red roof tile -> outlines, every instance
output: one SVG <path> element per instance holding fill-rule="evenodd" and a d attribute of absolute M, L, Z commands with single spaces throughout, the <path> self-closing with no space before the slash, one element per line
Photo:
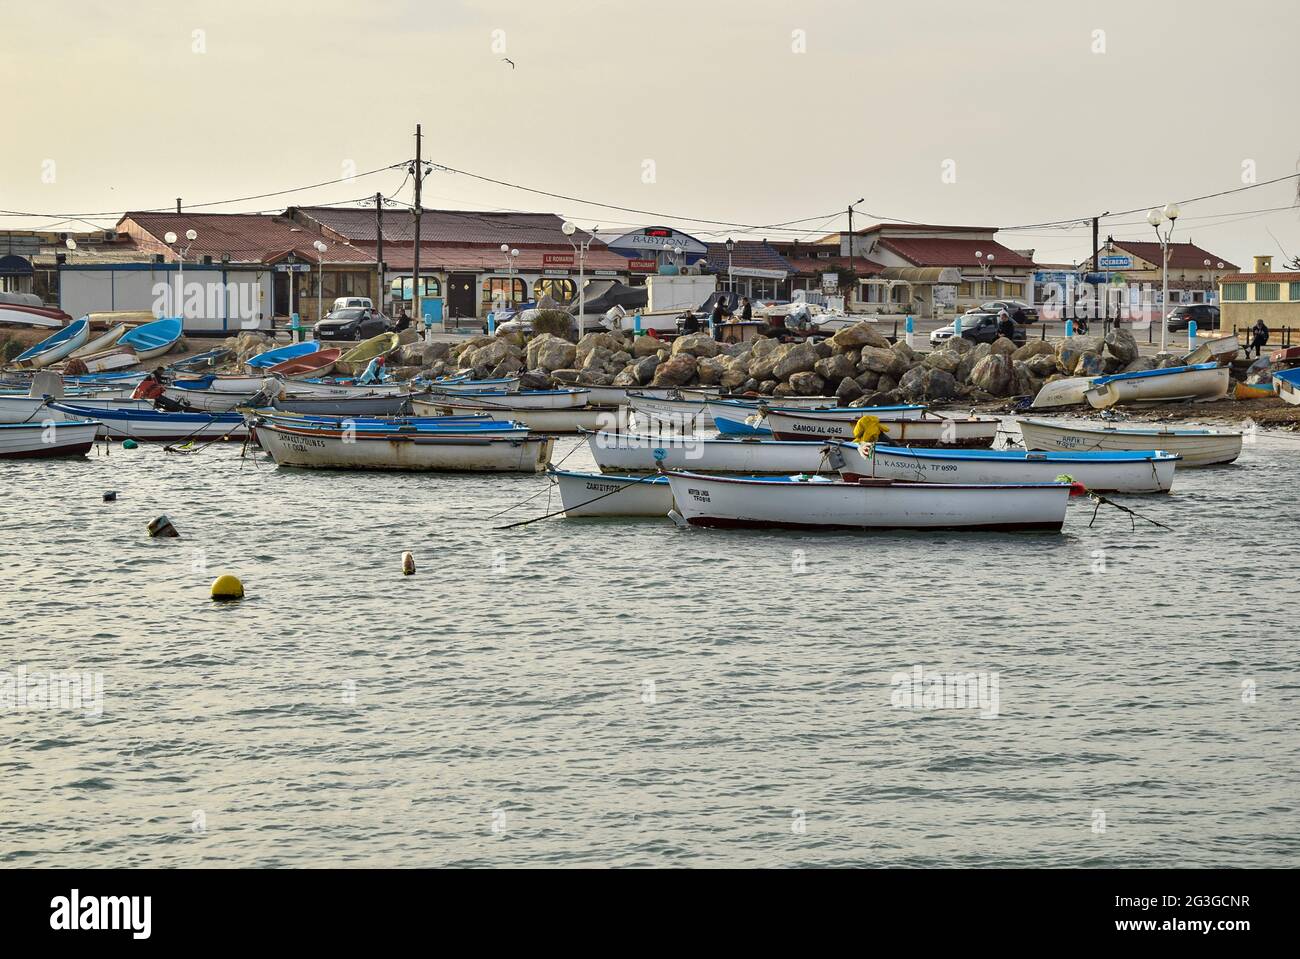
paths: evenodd
<path fill-rule="evenodd" d="M 1300 282 L 1300 272 L 1274 272 L 1266 273 L 1234 274 L 1221 278 L 1220 282 L 1228 283 L 1237 282 L 1267 282 L 1290 283 Z"/>
<path fill-rule="evenodd" d="M 895 253 L 917 266 L 938 267 L 979 267 L 982 262 L 974 256 L 976 251 L 994 255 L 993 268 L 1033 268 L 1033 261 L 995 241 L 933 238 L 912 238 L 886 237 L 879 240 L 878 245 Z"/>
<path fill-rule="evenodd" d="M 546 213 L 476 211 L 460 211 L 425 209 L 421 217 L 421 242 L 510 244 L 513 248 L 528 244 L 545 244 L 570 248 L 568 238 L 562 233 L 563 217 Z M 336 207 L 292 207 L 285 213 L 298 216 L 356 242 L 375 242 L 377 235 L 376 214 L 374 208 Z M 414 215 L 410 210 L 385 208 L 383 216 L 384 243 L 414 243 Z M 589 234 L 579 229 L 573 239 L 583 242 Z"/>
<path fill-rule="evenodd" d="M 729 256 L 725 242 L 712 242 L 707 244 L 708 250 L 706 255 L 709 271 L 723 276 L 729 269 L 748 269 L 781 270 L 788 274 L 796 272 L 791 263 L 765 241 L 739 240 L 734 242 L 734 248 Z"/>
<path fill-rule="evenodd" d="M 336 241 L 324 240 L 330 248 L 321 256 L 313 246 L 313 241 L 322 240 L 321 234 L 285 217 L 255 214 L 185 213 L 128 213 L 119 222 L 117 229 L 130 235 L 145 253 L 162 253 L 170 260 L 176 260 L 175 251 L 163 241 L 169 230 L 181 238 L 179 245 L 183 248 L 189 242 L 184 240 L 185 232 L 192 229 L 199 235 L 188 247 L 186 259 L 192 261 L 207 254 L 217 260 L 227 255 L 232 262 L 273 263 L 292 252 L 305 261 L 317 262 L 318 258 L 327 263 L 358 263 L 373 262 L 373 253 L 364 253 Z"/>
<path fill-rule="evenodd" d="M 838 270 L 853 268 L 859 276 L 877 275 L 884 269 L 883 265 L 862 256 L 851 258 L 839 255 L 827 258 L 814 257 L 793 259 L 788 260 L 799 275 L 817 275 Z"/>
<path fill-rule="evenodd" d="M 1170 243 L 1170 268 L 1188 270 L 1205 269 L 1204 260 L 1210 260 L 1214 269 L 1219 269 L 1218 264 L 1223 263 L 1224 269 L 1237 270 L 1238 266 L 1189 242 L 1189 243 Z M 1116 248 L 1150 263 L 1159 269 L 1161 262 L 1161 248 L 1159 243 L 1152 241 L 1125 241 L 1115 240 L 1113 244 Z"/>

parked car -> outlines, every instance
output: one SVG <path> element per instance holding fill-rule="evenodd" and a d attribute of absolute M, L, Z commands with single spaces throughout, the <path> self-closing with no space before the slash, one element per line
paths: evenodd
<path fill-rule="evenodd" d="M 350 308 L 356 308 L 373 309 L 373 302 L 369 297 L 351 296 L 337 297 L 332 304 L 331 311 L 335 311 Z"/>
<path fill-rule="evenodd" d="M 1198 330 L 1218 330 L 1221 322 L 1220 311 L 1218 307 L 1207 304 L 1197 304 L 1175 307 L 1167 316 L 1167 328 L 1169 332 L 1186 331 L 1189 327 L 1190 321 L 1195 320 Z"/>
<path fill-rule="evenodd" d="M 315 339 L 323 341 L 357 341 L 367 339 L 392 329 L 393 323 L 381 313 L 367 308 L 345 308 L 332 311 L 314 325 Z"/>
<path fill-rule="evenodd" d="M 983 304 L 976 309 L 967 312 L 972 313 L 990 313 L 996 315 L 1004 308 L 1014 321 L 1021 324 L 1027 324 L 1037 322 L 1039 318 L 1038 308 L 1021 301 L 1009 300 L 995 300 Z"/>
<path fill-rule="evenodd" d="M 999 315 L 987 313 L 968 313 L 961 317 L 962 328 L 961 332 L 962 338 L 978 343 L 992 343 L 998 336 Z M 931 346 L 940 346 L 955 335 L 955 326 L 951 325 L 933 331 L 930 335 Z M 1026 340 L 1026 332 L 1024 326 L 1016 322 L 1011 340 L 1017 345 L 1022 345 Z"/>

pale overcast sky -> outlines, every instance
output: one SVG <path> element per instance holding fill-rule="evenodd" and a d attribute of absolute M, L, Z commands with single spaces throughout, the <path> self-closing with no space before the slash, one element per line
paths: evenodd
<path fill-rule="evenodd" d="M 1117 211 L 1241 187 L 1252 166 L 1257 182 L 1297 173 L 1300 5 L 1290 0 L 1233 5 L 1206 0 L 1056 2 L 1052 0 L 914 0 L 892 3 L 769 0 L 477 2 L 473 0 L 225 0 L 187 3 L 174 0 L 4 2 L 0 79 L 8 93 L 5 149 L 0 154 L 0 208 L 43 215 L 0 219 L 7 229 L 46 226 L 55 216 L 204 202 L 286 189 L 381 167 L 413 156 L 413 124 L 424 123 L 426 157 L 450 166 L 549 191 L 648 211 L 760 225 L 827 215 L 862 196 L 860 226 L 881 218 L 1005 227 Z M 1175 237 L 1192 240 L 1245 267 L 1253 253 L 1300 253 L 1300 209 L 1246 215 L 1295 202 L 1295 180 L 1188 206 Z M 427 181 L 426 207 L 551 210 L 606 229 L 668 221 L 703 237 L 791 235 L 775 228 L 746 231 L 557 201 L 443 172 Z M 206 209 L 236 211 L 343 200 L 403 185 L 403 173 L 392 171 L 295 195 Z M 1041 263 L 1087 256 L 1088 231 L 1038 228 L 1000 236 L 1011 247 L 1036 249 Z M 1151 238 L 1141 215 L 1125 215 L 1102 226 L 1118 238 Z M 799 224 L 808 230 L 844 228 L 842 217 Z"/>

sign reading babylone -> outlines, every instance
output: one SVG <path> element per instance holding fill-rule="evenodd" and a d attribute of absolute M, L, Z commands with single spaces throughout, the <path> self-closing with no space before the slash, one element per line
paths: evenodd
<path fill-rule="evenodd" d="M 608 244 L 609 250 L 630 258 L 644 258 L 646 253 L 674 252 L 679 249 L 689 263 L 706 254 L 708 249 L 706 244 L 693 236 L 668 227 L 648 227 L 622 235 Z"/>

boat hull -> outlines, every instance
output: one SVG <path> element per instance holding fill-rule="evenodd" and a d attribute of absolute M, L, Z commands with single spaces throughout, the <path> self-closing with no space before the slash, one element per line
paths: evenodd
<path fill-rule="evenodd" d="M 912 450 L 857 444 L 842 444 L 844 466 L 840 468 L 841 475 L 851 481 L 867 477 L 926 483 L 968 485 L 993 485 L 1053 483 L 1063 474 L 1096 492 L 1141 493 L 1167 493 L 1173 485 L 1177 456 L 1160 452 L 1054 453 L 1007 451 L 960 451 Z"/>
<path fill-rule="evenodd" d="M 85 344 L 89 336 L 90 328 L 88 319 L 83 318 L 57 332 L 16 357 L 14 361 L 15 366 L 30 369 L 38 369 L 46 367 L 63 359 Z"/>
<path fill-rule="evenodd" d="M 1216 366 L 1208 368 L 1203 367 L 1152 371 L 1148 374 L 1136 375 L 1131 374 L 1113 378 L 1103 377 L 1094 382 L 1093 387 L 1085 392 L 1084 397 L 1093 408 L 1102 409 L 1119 404 L 1174 402 L 1191 400 L 1209 401 L 1226 397 L 1230 378 L 1230 368 Z"/>
<path fill-rule="evenodd" d="M 1131 429 L 1074 427 L 1037 420 L 1021 420 L 1019 425 L 1025 448 L 1029 450 L 1058 451 L 1136 451 L 1157 449 L 1180 455 L 1179 468 L 1201 467 L 1231 463 L 1240 456 L 1243 440 L 1243 433 L 1194 430 Z"/>
<path fill-rule="evenodd" d="M 666 517 L 673 507 L 672 489 L 665 477 L 628 477 L 557 471 L 550 474 L 559 491 L 562 505 L 566 518 L 605 517 Z"/>
<path fill-rule="evenodd" d="M 98 423 L 91 421 L 75 421 L 49 419 L 41 423 L 0 425 L 0 459 L 25 459 L 67 457 L 84 455 L 92 447 L 98 433 Z"/>
<path fill-rule="evenodd" d="M 1093 386 L 1093 378 L 1074 377 L 1054 381 L 1043 386 L 1031 404 L 1031 408 L 1038 409 L 1060 408 L 1085 404 L 1087 402 L 1085 394 Z"/>
<path fill-rule="evenodd" d="M 346 396 L 340 397 L 283 395 L 272 400 L 271 407 L 279 411 L 322 416 L 392 416 L 409 415 L 411 411 L 411 393 L 389 393 L 369 396 Z"/>
<path fill-rule="evenodd" d="M 359 429 L 349 437 L 345 432 L 294 428 L 263 422 L 257 428 L 258 441 L 279 466 L 336 469 L 470 472 L 538 472 L 544 469 L 554 445 L 554 437 L 531 437 L 524 439 L 441 437 L 429 435 L 370 435 Z"/>
<path fill-rule="evenodd" d="M 768 440 L 718 440 L 693 437 L 675 437 L 601 432 L 588 435 L 588 447 L 602 473 L 652 473 L 660 468 L 705 473 L 733 473 L 750 475 L 830 472 L 827 444 Z"/>
<path fill-rule="evenodd" d="M 265 397 L 269 393 L 260 391 L 248 393 L 237 393 L 198 389 L 186 389 L 169 386 L 164 389 L 165 396 L 189 409 L 210 412 L 226 412 L 255 403 L 259 397 Z"/>
<path fill-rule="evenodd" d="M 126 333 L 128 328 L 125 324 L 120 324 L 91 339 L 67 355 L 71 358 L 80 358 L 94 355 L 108 350 L 116 344 L 119 339 Z"/>
<path fill-rule="evenodd" d="M 881 419 L 886 431 L 886 439 L 890 444 L 925 447 L 988 448 L 997 436 L 1000 420 L 992 417 L 947 418 L 934 418 L 903 420 Z M 855 420 L 767 411 L 764 419 L 776 440 L 852 440 Z"/>
<path fill-rule="evenodd" d="M 57 329 L 64 326 L 73 319 L 61 310 L 14 304 L 0 304 L 0 325 L 23 325 L 51 329 Z"/>
<path fill-rule="evenodd" d="M 226 413 L 175 413 L 134 408 L 120 409 L 98 409 L 91 407 L 79 407 L 72 403 L 55 402 L 51 408 L 68 416 L 80 419 L 97 420 L 99 424 L 98 435 L 103 438 L 170 442 L 186 440 L 242 439 L 250 435 L 241 415 Z"/>
<path fill-rule="evenodd" d="M 490 413 L 494 418 L 521 423 L 535 432 L 552 434 L 624 430 L 628 427 L 626 409 L 619 407 L 602 408 L 592 407 L 553 410 L 545 409 L 518 409 L 510 407 L 485 409 L 477 406 L 468 406 L 425 399 L 414 399 L 411 405 L 416 416 L 459 415 Z"/>
<path fill-rule="evenodd" d="M 1020 486 L 953 486 L 905 483 L 860 484 L 840 482 L 801 482 L 752 480 L 675 472 L 667 473 L 676 509 L 689 525 L 709 527 L 838 530 L 897 530 L 1042 531 L 1059 532 L 1064 522 L 1071 487 L 1063 484 Z"/>
<path fill-rule="evenodd" d="M 472 407 L 495 414 L 499 410 L 508 409 L 517 410 L 530 409 L 563 410 L 580 408 L 587 405 L 589 392 L 584 389 L 567 390 L 516 392 L 495 391 L 480 393 L 447 393 L 437 389 L 427 395 L 431 402 L 442 400 L 465 407 Z"/>

